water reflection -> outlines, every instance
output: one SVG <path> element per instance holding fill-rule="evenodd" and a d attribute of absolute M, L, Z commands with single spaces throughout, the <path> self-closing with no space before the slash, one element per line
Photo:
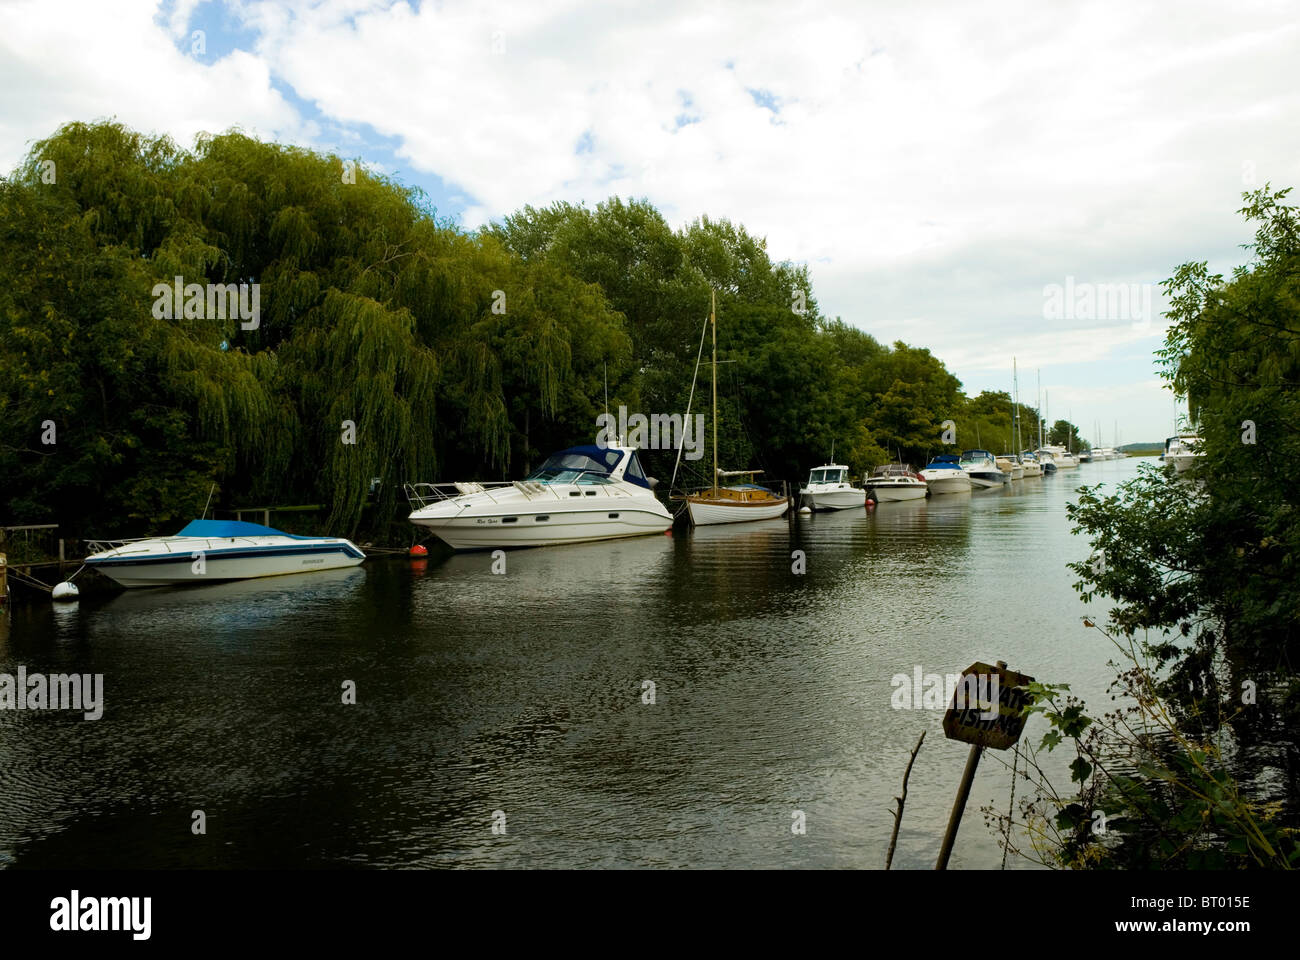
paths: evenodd
<path fill-rule="evenodd" d="M 59 713 L 0 713 L 0 858 L 31 866 L 630 866 L 879 867 L 892 825 L 887 809 L 918 733 L 930 731 L 914 772 L 896 866 L 930 867 L 966 749 L 942 738 L 938 711 L 892 709 L 893 676 L 960 670 L 975 660 L 998 660 L 1102 702 L 1110 650 L 1085 628 L 1066 562 L 1087 556 L 1088 545 L 1070 535 L 1063 509 L 1075 482 L 1049 478 L 978 496 L 954 496 L 610 542 L 507 552 L 501 574 L 488 553 L 374 560 L 361 568 L 232 584 L 129 592 L 68 607 L 23 606 L 0 648 L 0 670 L 91 671 L 105 674 L 106 716 L 90 723 Z M 1006 803 L 1006 773 L 992 757 L 978 777 L 953 866 L 994 866 L 1001 854 L 975 812 L 982 802 Z M 200 805 L 220 824 L 221 844 L 191 843 L 186 816 Z M 1134 468 L 1123 461 L 1095 466 L 1087 482 L 1130 475 Z M 491 812 L 506 811 L 508 835 L 491 834 Z M 808 835 L 790 834 L 792 810 L 806 814 Z M 342 701 L 347 682 L 356 690 L 356 704 Z"/>

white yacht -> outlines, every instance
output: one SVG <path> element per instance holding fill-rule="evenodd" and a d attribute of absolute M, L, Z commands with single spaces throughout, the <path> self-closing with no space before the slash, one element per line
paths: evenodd
<path fill-rule="evenodd" d="M 921 478 L 925 479 L 929 492 L 936 495 L 969 492 L 972 486 L 971 478 L 961 464 L 958 457 L 953 455 L 941 455 L 933 458 L 920 473 Z"/>
<path fill-rule="evenodd" d="M 1044 476 L 1055 474 L 1058 470 L 1054 452 L 1046 447 L 1041 447 L 1037 450 L 1033 451 L 1033 454 L 1041 466 Z"/>
<path fill-rule="evenodd" d="M 84 563 L 127 588 L 220 582 L 353 567 L 365 560 L 365 554 L 347 539 L 337 538 L 296 536 L 262 525 L 243 521 L 193 520 L 175 536 L 133 540 L 87 541 L 91 552 Z"/>
<path fill-rule="evenodd" d="M 1160 458 L 1162 462 L 1173 465 L 1176 473 L 1181 474 L 1185 473 L 1192 469 L 1204 454 L 1203 450 L 1199 449 L 1202 440 L 1199 436 L 1188 434 L 1182 434 L 1166 439 L 1164 452 Z"/>
<path fill-rule="evenodd" d="M 1043 473 L 1043 469 L 1041 464 L 1032 452 L 1026 451 L 1020 454 L 1020 460 L 1023 471 L 1024 478 L 1037 477 L 1041 477 Z"/>
<path fill-rule="evenodd" d="M 1075 468 L 1079 465 L 1077 457 L 1064 447 L 1057 445 L 1049 445 L 1045 449 L 1052 453 L 1056 465 L 1058 469 L 1064 469 Z"/>
<path fill-rule="evenodd" d="M 895 463 L 876 468 L 871 477 L 865 482 L 865 486 L 876 502 L 922 499 L 927 495 L 927 481 L 908 464 Z"/>
<path fill-rule="evenodd" d="M 863 507 L 867 496 L 867 490 L 852 485 L 847 480 L 848 466 L 835 464 L 827 464 L 811 470 L 807 484 L 799 491 L 803 503 L 815 511 L 839 510 Z"/>
<path fill-rule="evenodd" d="M 1005 482 L 1010 482 L 1010 476 L 1006 474 L 998 467 L 995 457 L 988 450 L 975 449 L 964 451 L 961 456 L 960 465 L 970 477 L 973 488 L 988 488 L 999 487 Z"/>
<path fill-rule="evenodd" d="M 1005 474 L 1009 476 L 1011 480 L 1019 480 L 1023 479 L 1025 475 L 1023 466 L 1015 454 L 1006 453 L 998 456 L 995 461 L 999 469 Z"/>
<path fill-rule="evenodd" d="M 554 454 L 524 480 L 493 483 L 421 483 L 407 485 L 408 498 L 415 508 L 408 519 L 415 525 L 427 528 L 456 550 L 553 545 L 661 533 L 672 527 L 672 517 L 651 491 L 655 481 L 645 475 L 634 448 L 619 445 L 574 447 Z"/>

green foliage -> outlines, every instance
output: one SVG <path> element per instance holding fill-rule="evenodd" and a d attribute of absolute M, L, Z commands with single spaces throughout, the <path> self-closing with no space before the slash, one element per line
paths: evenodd
<path fill-rule="evenodd" d="M 521 211 L 473 235 L 438 220 L 421 194 L 356 166 L 346 178 L 342 159 L 229 133 L 202 137 L 190 151 L 112 123 L 70 124 L 34 147 L 24 163 L 0 188 L 0 385 L 0 510 L 17 522 L 59 521 L 65 536 L 121 536 L 170 531 L 201 510 L 212 490 L 216 509 L 307 502 L 327 505 L 320 524 L 335 534 L 392 534 L 404 529 L 399 499 L 403 481 L 516 475 L 555 449 L 592 439 L 605 404 L 645 413 L 684 412 L 712 291 L 718 295 L 719 460 L 725 467 L 760 467 L 770 480 L 798 480 L 832 453 L 859 474 L 897 457 L 919 464 L 942 448 L 943 421 L 975 422 L 960 384 L 929 351 L 898 343 L 888 348 L 857 328 L 821 316 L 806 267 L 771 260 L 764 241 L 727 219 L 702 218 L 676 229 L 647 201 L 610 198 L 593 209 L 564 203 Z M 185 284 L 258 285 L 260 314 L 255 328 L 235 316 L 155 315 L 155 287 L 179 276 Z M 645 452 L 652 475 L 671 475 L 672 451 Z M 692 412 L 708 412 L 708 365 L 700 374 Z M 56 424 L 57 444 L 40 442 L 47 421 Z"/>
<path fill-rule="evenodd" d="M 1283 202 L 1289 191 L 1267 188 L 1246 195 L 1242 215 L 1258 224 L 1251 263 L 1235 270 L 1231 281 L 1208 273 L 1205 262 L 1183 264 L 1166 283 L 1171 324 L 1161 352 L 1165 377 L 1198 415 L 1202 460 L 1188 475 L 1147 465 L 1112 493 L 1084 487 L 1068 515 L 1093 544 L 1094 556 L 1071 566 L 1083 599 L 1109 601 L 1108 618 L 1130 667 L 1121 677 L 1121 694 L 1133 703 L 1087 730 L 1066 728 L 1068 709 L 1058 709 L 1048 688 L 1036 692 L 1054 728 L 1039 746 L 1047 751 L 1071 741 L 1084 763 L 1071 768 L 1081 789 L 1064 797 L 1045 786 L 1029 816 L 1046 828 L 1038 837 L 1050 860 L 1071 865 L 1213 868 L 1249 866 L 1290 867 L 1298 863 L 1293 795 L 1268 793 L 1270 783 L 1294 783 L 1293 746 L 1300 738 L 1300 681 L 1295 671 L 1300 621 L 1300 515 L 1293 467 L 1300 450 L 1300 240 L 1300 216 Z M 1117 832 L 1103 839 L 1087 828 L 1097 811 L 1120 819 Z"/>

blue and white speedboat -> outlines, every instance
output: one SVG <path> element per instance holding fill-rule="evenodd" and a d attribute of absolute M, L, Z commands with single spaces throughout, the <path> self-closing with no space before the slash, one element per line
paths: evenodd
<path fill-rule="evenodd" d="M 945 494 L 969 492 L 972 485 L 970 476 L 962 466 L 957 456 L 942 455 L 934 457 L 920 473 L 931 494 Z"/>
<path fill-rule="evenodd" d="M 175 536 L 123 541 L 88 541 L 92 553 L 84 562 L 127 588 L 230 581 L 352 567 L 364 561 L 366 555 L 348 539 L 298 536 L 257 524 L 239 521 L 193 520 Z"/>

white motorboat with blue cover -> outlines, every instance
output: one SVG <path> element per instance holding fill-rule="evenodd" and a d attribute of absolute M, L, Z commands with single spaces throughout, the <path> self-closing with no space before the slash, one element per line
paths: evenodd
<path fill-rule="evenodd" d="M 654 481 L 645 474 L 634 448 L 610 444 L 578 446 L 555 453 L 524 480 L 482 483 L 419 483 L 406 485 L 409 500 L 415 508 L 408 518 L 415 525 L 428 529 L 454 549 L 462 550 L 553 545 L 661 533 L 670 528 L 674 519 L 652 492 Z"/>
<path fill-rule="evenodd" d="M 940 455 L 933 458 L 919 474 L 926 482 L 930 494 L 947 494 L 969 492 L 972 486 L 971 478 L 955 455 Z"/>
<path fill-rule="evenodd" d="M 366 555 L 348 539 L 299 536 L 254 523 L 200 519 L 189 522 L 176 536 L 132 540 L 87 541 L 92 552 L 85 560 L 87 566 L 105 574 L 126 588 L 191 584 L 284 575 L 357 566 Z"/>

